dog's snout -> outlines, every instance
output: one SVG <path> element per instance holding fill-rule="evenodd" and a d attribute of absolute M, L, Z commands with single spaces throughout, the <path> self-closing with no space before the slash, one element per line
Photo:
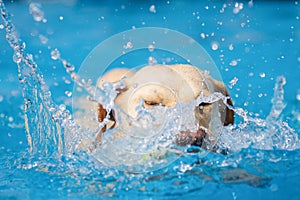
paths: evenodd
<path fill-rule="evenodd" d="M 192 131 L 188 130 L 179 132 L 181 133 L 177 136 L 176 140 L 176 144 L 180 146 L 184 146 L 189 145 L 197 146 L 201 147 L 203 143 L 204 139 L 206 135 L 206 130 L 202 128 L 200 128 L 196 131 Z"/>

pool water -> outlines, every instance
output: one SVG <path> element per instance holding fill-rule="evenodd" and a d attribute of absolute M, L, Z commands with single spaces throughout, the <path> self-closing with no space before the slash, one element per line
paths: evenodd
<path fill-rule="evenodd" d="M 151 2 L 133 1 L 103 2 L 67 0 L 59 2 L 35 1 L 41 4 L 32 4 L 22 1 L 5 1 L 5 6 L 16 29 L 16 33 L 6 34 L 13 29 L 3 21 L 0 22 L 1 65 L 0 82 L 2 87 L 0 93 L 0 135 L 0 199 L 52 199 L 63 198 L 86 199 L 90 198 L 155 199 L 173 199 L 177 198 L 192 199 L 208 198 L 213 199 L 298 199 L 300 195 L 300 143 L 298 139 L 300 123 L 300 54 L 299 50 L 300 38 L 300 4 L 296 1 L 242 1 L 238 3 L 233 1 L 220 2 L 214 1 L 155 1 Z M 162 27 L 182 32 L 201 44 L 214 61 L 233 100 L 236 114 L 236 125 L 224 129 L 218 143 L 231 151 L 228 155 L 213 153 L 204 154 L 183 152 L 183 155 L 167 166 L 143 173 L 133 173 L 113 167 L 104 166 L 86 152 L 76 151 L 75 146 L 78 135 L 89 132 L 80 130 L 70 117 L 72 109 L 72 95 L 74 83 L 69 74 L 65 61 L 75 66 L 75 71 L 79 70 L 82 62 L 97 44 L 113 35 L 126 30 L 144 27 Z M 53 52 L 57 47 L 62 59 L 53 60 Z M 33 56 L 19 57 L 20 49 L 24 49 Z M 8 41 L 16 45 L 14 49 L 9 45 Z"/>

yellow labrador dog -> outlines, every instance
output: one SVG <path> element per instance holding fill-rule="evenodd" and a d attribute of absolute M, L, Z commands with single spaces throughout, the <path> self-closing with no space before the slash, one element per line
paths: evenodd
<path fill-rule="evenodd" d="M 107 73 L 103 76 L 98 84 L 100 88 L 103 83 L 108 82 L 114 83 L 120 80 L 124 77 L 125 87 L 119 91 L 118 95 L 115 100 L 115 104 L 131 117 L 135 118 L 137 114 L 136 108 L 143 99 L 144 105 L 147 109 L 153 109 L 157 105 L 169 108 L 174 108 L 177 103 L 185 103 L 196 99 L 200 96 L 206 97 L 211 95 L 216 92 L 221 93 L 225 96 L 229 96 L 226 88 L 224 84 L 212 78 L 207 74 L 192 65 L 180 64 L 174 65 L 162 65 L 146 66 L 135 72 L 125 69 L 115 69 Z M 212 103 L 201 103 L 195 106 L 191 111 L 191 115 L 197 128 L 192 130 L 187 127 L 178 134 L 175 141 L 179 146 L 194 145 L 207 149 L 208 143 L 213 141 L 208 138 L 215 134 L 211 124 L 214 120 L 219 119 L 223 125 L 227 125 L 233 123 L 234 119 L 234 114 L 232 110 L 228 109 L 222 100 Z M 118 124 L 115 111 L 111 110 L 109 122 L 101 130 L 97 137 L 99 142 L 101 139 L 101 135 L 108 129 L 115 128 Z M 99 103 L 98 110 L 98 121 L 102 123 L 108 112 Z M 232 105 L 230 98 L 227 98 L 227 104 Z"/>

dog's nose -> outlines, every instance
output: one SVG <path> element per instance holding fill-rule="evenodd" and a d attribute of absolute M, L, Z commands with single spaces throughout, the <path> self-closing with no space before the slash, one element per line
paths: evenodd
<path fill-rule="evenodd" d="M 180 146 L 192 145 L 201 147 L 203 145 L 204 139 L 206 135 L 206 130 L 203 128 L 199 128 L 199 129 L 195 131 L 185 130 L 187 131 L 182 131 L 177 135 L 176 142 L 177 145 Z"/>

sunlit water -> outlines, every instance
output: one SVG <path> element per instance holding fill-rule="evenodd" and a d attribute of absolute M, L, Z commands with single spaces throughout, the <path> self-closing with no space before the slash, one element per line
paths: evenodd
<path fill-rule="evenodd" d="M 284 198 L 289 189 L 294 200 L 299 194 L 299 186 L 300 144 L 298 137 L 299 119 L 298 100 L 296 95 L 294 105 L 287 105 L 284 98 L 284 88 L 290 84 L 286 77 L 280 76 L 271 78 L 274 89 L 265 100 L 269 102 L 269 114 L 256 114 L 251 111 L 252 106 L 246 107 L 249 102 L 243 100 L 237 94 L 233 97 L 237 105 L 233 108 L 236 115 L 236 123 L 223 129 L 217 145 L 227 151 L 227 155 L 215 153 L 203 154 L 203 151 L 194 153 L 188 149 L 175 149 L 176 160 L 171 155 L 172 162 L 167 166 L 143 173 L 132 173 L 114 166 L 108 166 L 99 162 L 96 158 L 97 152 L 93 154 L 87 152 L 78 147 L 83 139 L 94 137 L 95 132 L 87 128 L 81 128 L 72 117 L 67 97 L 59 105 L 53 96 L 56 90 L 50 89 L 44 78 L 48 74 L 41 72 L 41 66 L 35 62 L 36 56 L 25 50 L 31 45 L 21 40 L 8 12 L 1 2 L 1 12 L 7 41 L 13 50 L 13 60 L 18 66 L 13 79 L 18 78 L 23 99 L 19 99 L 18 91 L 12 92 L 12 97 L 8 98 L 0 96 L 3 107 L 8 106 L 1 114 L 1 125 L 3 134 L 8 134 L 8 139 L 3 140 L 8 143 L 12 140 L 18 141 L 17 134 L 26 134 L 26 139 L 18 144 L 29 148 L 13 147 L 1 148 L 0 197 L 27 199 L 47 197 L 54 198 L 67 196 L 76 198 L 89 197 L 117 197 L 130 198 L 140 196 L 146 198 L 163 197 L 167 198 L 182 197 L 209 197 L 231 199 L 251 199 L 253 192 L 258 192 L 261 198 L 263 194 L 267 200 L 277 195 Z M 63 75 L 65 80 L 71 80 L 76 83 L 99 102 L 109 106 L 115 96 L 114 90 L 101 90 L 83 80 L 75 73 L 77 68 L 63 58 L 64 52 L 51 48 L 51 54 L 40 54 L 39 57 L 50 57 L 57 62 L 56 66 L 65 69 Z M 29 4 L 29 10 L 35 21 L 44 23 L 48 20 L 42 8 L 35 4 Z M 230 76 L 234 79 L 228 82 L 229 88 L 234 88 L 243 80 L 242 76 Z M 233 15 L 243 11 L 243 4 L 227 5 L 232 9 Z M 168 130 L 176 124 L 176 112 L 170 115 L 171 124 L 167 124 L 164 131 Z M 211 49 L 216 52 L 220 47 L 221 40 L 211 43 Z M 234 59 L 229 62 L 229 66 L 234 67 L 241 64 L 239 59 Z M 149 5 L 149 13 L 155 13 L 159 11 L 157 7 Z M 40 43 L 47 43 L 47 38 L 39 35 Z M 266 76 L 265 72 L 257 72 L 262 79 Z M 220 7 L 220 12 L 227 8 L 225 4 Z M 66 91 L 66 97 L 72 96 L 71 91 Z M 149 150 L 136 147 L 136 151 Z M 159 166 L 165 158 L 154 164 Z M 233 45 L 228 45 L 229 51 L 233 50 Z M 205 11 L 213 8 L 204 6 Z M 201 39 L 209 36 L 200 34 Z M 108 163 L 119 158 L 113 159 L 109 158 Z M 238 102 L 241 99 L 245 107 Z M 197 17 L 197 12 L 191 16 Z M 115 86 L 108 85 L 108 89 Z M 258 93 L 258 97 L 265 94 Z M 139 162 L 140 158 L 132 162 Z M 145 165 L 153 162 L 147 161 Z M 251 7 L 251 2 L 247 6 Z"/>

